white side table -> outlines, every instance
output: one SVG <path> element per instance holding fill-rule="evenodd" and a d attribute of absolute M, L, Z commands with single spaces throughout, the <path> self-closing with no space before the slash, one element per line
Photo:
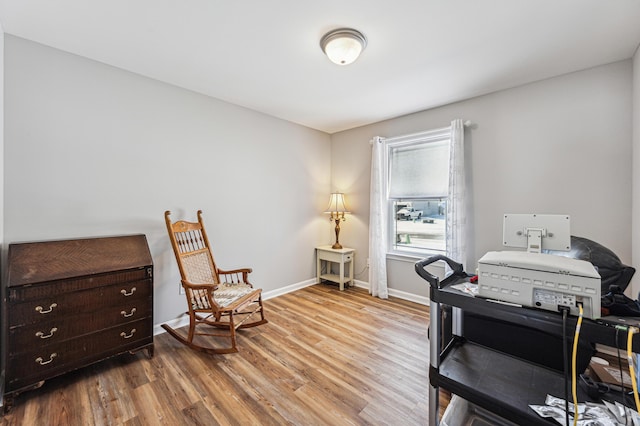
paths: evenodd
<path fill-rule="evenodd" d="M 333 249 L 331 245 L 316 247 L 316 256 L 317 270 L 316 268 L 317 282 L 319 283 L 323 280 L 331 281 L 339 284 L 340 291 L 343 291 L 345 282 L 351 282 L 352 286 L 354 283 L 354 262 L 355 250 L 350 248 Z M 333 274 L 331 268 L 331 263 L 339 263 L 339 275 Z M 349 263 L 349 274 L 345 277 L 345 264 Z M 322 273 L 322 263 L 324 260 L 326 268 L 325 273 Z"/>

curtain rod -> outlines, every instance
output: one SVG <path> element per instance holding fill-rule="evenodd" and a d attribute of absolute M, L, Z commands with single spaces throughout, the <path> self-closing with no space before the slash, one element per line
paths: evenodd
<path fill-rule="evenodd" d="M 463 126 L 469 128 L 475 128 L 476 124 L 470 120 L 466 120 L 463 122 Z M 369 141 L 370 145 L 374 145 L 373 144 L 377 137 L 381 140 L 388 139 L 394 139 L 392 138 L 387 138 L 379 136 L 376 136 Z M 442 131 L 446 129 L 450 129 L 452 127 L 450 126 L 431 130 L 427 132 L 433 132 Z M 404 135 L 399 137 L 408 137 L 412 135 L 410 133 L 409 135 Z M 416 135 L 422 133 L 426 133 L 424 132 L 415 133 Z"/>

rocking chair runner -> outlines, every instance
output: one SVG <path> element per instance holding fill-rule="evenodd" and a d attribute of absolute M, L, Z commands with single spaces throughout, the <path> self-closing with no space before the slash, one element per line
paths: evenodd
<path fill-rule="evenodd" d="M 216 354 L 237 352 L 236 329 L 252 327 L 266 323 L 261 296 L 261 289 L 254 288 L 248 281 L 248 275 L 252 270 L 247 268 L 225 271 L 216 267 L 202 219 L 202 210 L 197 211 L 198 222 L 177 221 L 171 224 L 170 211 L 165 211 L 165 220 L 171 243 L 180 271 L 182 284 L 188 303 L 190 321 L 188 335 L 165 324 L 161 325 L 168 333 L 181 342 L 196 350 Z M 230 339 L 230 345 L 226 347 L 215 347 L 203 336 L 219 336 Z M 259 313 L 259 319 L 251 317 Z"/>

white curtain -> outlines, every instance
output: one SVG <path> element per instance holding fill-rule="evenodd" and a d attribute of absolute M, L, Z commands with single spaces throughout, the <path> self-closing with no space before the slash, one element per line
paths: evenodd
<path fill-rule="evenodd" d="M 464 125 L 462 119 L 456 119 L 451 122 L 451 139 L 449 165 L 449 188 L 447 202 L 446 227 L 446 256 L 468 268 L 467 258 L 466 235 L 466 225 L 467 221 L 465 200 L 466 200 L 465 168 L 464 161 Z"/>
<path fill-rule="evenodd" d="M 385 177 L 385 169 L 384 165 L 385 153 L 385 146 L 383 138 L 379 137 L 375 137 L 372 141 L 371 187 L 370 198 L 369 243 L 369 291 L 371 295 L 384 299 L 388 299 L 387 276 L 386 260 L 387 228 L 387 218 L 388 214 L 386 194 L 383 191 L 386 186 L 384 181 Z"/>

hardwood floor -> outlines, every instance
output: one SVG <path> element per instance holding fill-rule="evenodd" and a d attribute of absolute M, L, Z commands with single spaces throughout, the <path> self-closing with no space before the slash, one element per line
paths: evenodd
<path fill-rule="evenodd" d="M 18 395 L 12 410 L 1 419 L 1 425 L 226 425 L 426 425 L 428 421 L 428 307 L 395 298 L 384 300 L 373 298 L 363 289 L 350 288 L 342 292 L 329 285 L 317 285 L 265 301 L 265 309 L 269 324 L 239 331 L 239 353 L 226 355 L 209 355 L 196 352 L 182 345 L 165 333 L 155 337 L 155 356 L 149 360 L 143 353 L 124 355 L 47 382 L 39 389 Z"/>

